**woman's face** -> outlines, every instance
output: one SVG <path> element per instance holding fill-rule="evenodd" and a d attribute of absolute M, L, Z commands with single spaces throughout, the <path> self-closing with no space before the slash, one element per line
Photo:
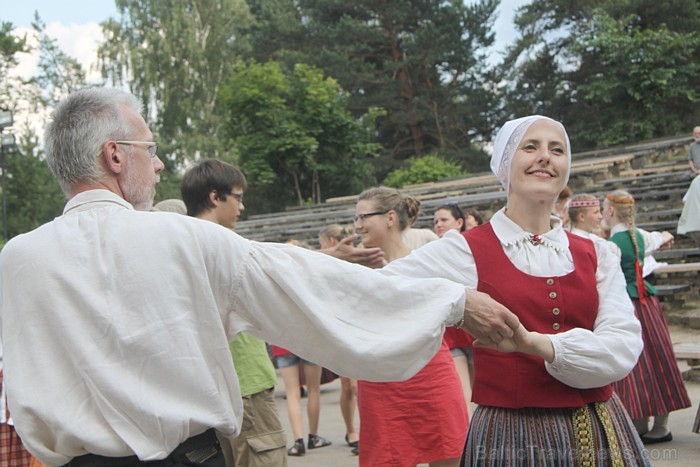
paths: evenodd
<path fill-rule="evenodd" d="M 603 217 L 601 211 L 600 206 L 593 207 L 584 208 L 578 216 L 580 221 L 577 223 L 577 227 L 587 232 L 594 232 L 600 229 L 601 221 Z"/>
<path fill-rule="evenodd" d="M 462 219 L 456 219 L 450 209 L 439 209 L 434 214 L 434 232 L 441 238 L 447 231 L 455 229 L 459 232 L 464 222 Z"/>
<path fill-rule="evenodd" d="M 609 229 L 613 227 L 615 223 L 614 216 L 615 218 L 614 208 L 611 202 L 606 198 L 603 203 L 602 217 L 603 221 L 603 226 Z"/>
<path fill-rule="evenodd" d="M 550 208 L 564 187 L 569 169 L 569 164 L 566 143 L 566 137 L 560 126 L 548 120 L 541 119 L 530 125 L 518 146 L 511 163 L 510 184 L 510 195 L 526 199 L 549 202 Z"/>
<path fill-rule="evenodd" d="M 389 230 L 388 216 L 391 211 L 385 213 L 378 209 L 371 200 L 359 200 L 356 206 L 355 215 L 355 222 L 354 224 L 356 233 L 360 235 L 362 240 L 362 244 L 366 247 L 380 247 Z"/>
<path fill-rule="evenodd" d="M 466 214 L 465 230 L 469 230 L 479 225 L 478 222 L 474 216 L 470 214 Z"/>

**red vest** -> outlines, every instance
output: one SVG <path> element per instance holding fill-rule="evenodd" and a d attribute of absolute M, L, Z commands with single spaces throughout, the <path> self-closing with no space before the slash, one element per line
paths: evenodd
<path fill-rule="evenodd" d="M 561 277 L 534 277 L 519 271 L 507 257 L 491 225 L 487 223 L 463 233 L 469 244 L 475 260 L 479 280 L 477 289 L 488 294 L 516 314 L 527 330 L 548 334 L 556 334 L 575 328 L 593 329 L 599 303 L 596 282 L 597 256 L 591 240 L 566 232 L 575 268 L 573 272 Z M 473 400 L 476 404 L 510 408 L 537 407 L 557 408 L 566 407 L 580 407 L 588 403 L 608 400 L 612 394 L 612 385 L 591 389 L 576 389 L 556 380 L 546 371 L 544 361 L 539 357 L 522 353 L 506 353 L 480 348 L 474 348 L 475 378 L 473 393 Z"/>

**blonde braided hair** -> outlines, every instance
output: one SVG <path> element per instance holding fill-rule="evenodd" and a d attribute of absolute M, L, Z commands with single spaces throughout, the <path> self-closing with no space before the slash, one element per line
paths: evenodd
<path fill-rule="evenodd" d="M 635 270 L 637 286 L 639 297 L 643 302 L 644 294 L 644 280 L 642 272 L 642 267 L 639 259 L 640 253 L 640 246 L 638 245 L 634 220 L 635 214 L 635 202 L 634 198 L 629 192 L 622 190 L 615 190 L 607 195 L 606 199 L 611 203 L 615 210 L 615 215 L 620 222 L 627 224 L 630 237 L 634 248 L 635 256 Z"/>

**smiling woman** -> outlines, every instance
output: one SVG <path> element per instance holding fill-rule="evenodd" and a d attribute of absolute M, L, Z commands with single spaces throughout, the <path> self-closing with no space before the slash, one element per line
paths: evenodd
<path fill-rule="evenodd" d="M 616 257 L 604 240 L 589 240 L 564 231 L 560 218 L 551 215 L 552 205 L 569 179 L 571 149 L 564 125 L 544 116 L 531 116 L 507 122 L 497 134 L 491 167 L 507 191 L 507 206 L 493 215 L 490 221 L 460 234 L 450 230 L 439 240 L 412 252 L 410 268 L 399 259 L 384 268 L 398 275 L 447 278 L 491 296 L 518 316 L 520 324 L 513 337 L 501 341 L 475 340 L 473 352 L 476 371 L 471 401 L 479 405 L 474 412 L 461 463 L 465 466 L 502 465 L 578 465 L 583 459 L 597 465 L 648 465 L 641 440 L 611 384 L 627 375 L 636 363 L 642 348 L 640 326 L 625 290 L 625 282 Z"/>
<path fill-rule="evenodd" d="M 360 467 L 369 467 L 381 465 L 412 465 L 428 463 L 432 466 L 457 467 L 468 424 L 468 414 L 460 382 L 447 345 L 443 339 L 440 350 L 420 372 L 406 381 L 386 383 L 359 381 L 360 443 Z M 417 214 L 419 207 L 418 200 L 401 194 L 398 190 L 386 187 L 376 187 L 364 191 L 359 195 L 354 218 L 356 232 L 361 234 L 363 245 L 381 248 L 388 263 L 406 256 L 412 251 L 402 238 L 402 233 L 409 224 L 409 220 Z"/>

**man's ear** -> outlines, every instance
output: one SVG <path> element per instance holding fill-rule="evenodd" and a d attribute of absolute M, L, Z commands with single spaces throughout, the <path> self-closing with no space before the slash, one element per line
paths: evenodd
<path fill-rule="evenodd" d="M 218 194 L 216 190 L 210 190 L 208 198 L 210 202 L 210 206 L 215 207 L 217 207 L 221 201 Z"/>
<path fill-rule="evenodd" d="M 124 159 L 125 153 L 121 151 L 118 151 L 118 144 L 113 141 L 108 141 L 103 144 L 101 156 L 104 165 L 108 172 L 116 174 L 122 173 L 124 169 Z"/>

